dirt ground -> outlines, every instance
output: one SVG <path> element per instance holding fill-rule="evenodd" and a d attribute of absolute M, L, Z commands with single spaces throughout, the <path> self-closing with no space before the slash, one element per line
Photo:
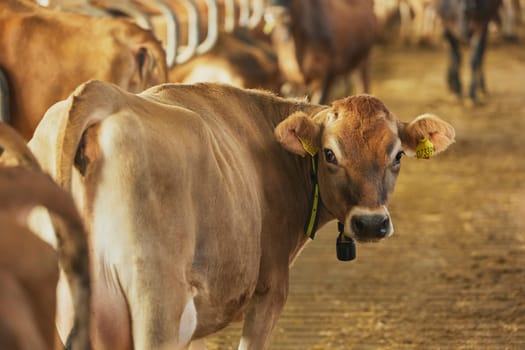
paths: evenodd
<path fill-rule="evenodd" d="M 432 112 L 452 123 L 457 130 L 457 142 L 446 153 L 430 160 L 403 159 L 402 169 L 390 206 L 396 234 L 382 243 L 357 245 L 357 259 L 352 262 L 338 262 L 335 254 L 336 226 L 333 222 L 320 231 L 292 268 L 289 299 L 273 334 L 270 350 L 401 349 L 525 349 L 525 44 L 504 44 L 492 39 L 486 58 L 485 67 L 489 95 L 483 105 L 474 107 L 461 104 L 447 92 L 445 81 L 447 53 L 444 47 L 423 50 L 397 47 L 379 47 L 374 53 L 372 93 L 382 99 L 400 119 L 409 120 L 422 113 Z M 240 324 L 235 324 L 206 341 L 209 349 L 236 349 L 240 335 Z M 463 84 L 468 85 L 469 73 L 465 64 Z"/>

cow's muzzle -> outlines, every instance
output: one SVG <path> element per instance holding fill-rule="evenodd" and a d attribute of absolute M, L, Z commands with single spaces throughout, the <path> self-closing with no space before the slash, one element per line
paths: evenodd
<path fill-rule="evenodd" d="M 374 210 L 359 208 L 354 208 L 351 213 L 347 222 L 349 230 L 345 230 L 345 233 L 349 232 L 351 237 L 357 239 L 355 240 L 363 242 L 372 241 L 377 241 L 392 235 L 393 231 L 393 226 L 388 212 L 385 207 L 382 207 Z"/>

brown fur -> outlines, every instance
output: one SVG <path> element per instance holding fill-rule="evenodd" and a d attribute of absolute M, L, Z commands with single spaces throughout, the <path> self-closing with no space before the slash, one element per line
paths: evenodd
<path fill-rule="evenodd" d="M 0 154 L 0 165 L 19 164 L 38 171 L 40 167 L 32 152 L 28 148 L 25 142 L 15 130 L 4 123 L 0 121 L 0 148 L 3 151 L 8 151 L 4 154 Z"/>
<path fill-rule="evenodd" d="M 21 349 L 51 349 L 56 338 L 54 325 L 55 317 L 56 289 L 58 277 L 58 261 L 64 271 L 73 295 L 75 312 L 74 319 L 75 334 L 70 339 L 75 349 L 89 349 L 90 301 L 89 263 L 86 238 L 81 220 L 70 195 L 58 187 L 49 176 L 42 173 L 38 164 L 20 136 L 5 124 L 0 123 L 0 145 L 25 167 L 8 167 L 0 168 L 0 225 L 2 229 L 0 248 L 0 277 L 10 289 L 5 289 L 0 302 L 0 315 L 2 327 L 0 344 L 9 337 Z M 27 229 L 27 214 L 36 206 L 44 206 L 51 212 L 59 246 L 57 252 Z M 19 317 L 13 317 L 10 307 L 18 306 L 21 313 Z"/>
<path fill-rule="evenodd" d="M 217 82 L 228 83 L 239 87 L 250 88 L 258 88 L 278 92 L 282 83 L 279 74 L 276 57 L 268 45 L 249 38 L 245 39 L 235 34 L 221 32 L 217 44 L 210 52 L 196 57 L 184 64 L 174 66 L 169 73 L 169 81 L 186 83 L 205 82 Z M 215 76 L 213 72 L 219 72 Z"/>
<path fill-rule="evenodd" d="M 0 4 L 0 65 L 6 74 L 10 88 L 11 124 L 28 140 L 45 111 L 54 103 L 67 97 L 79 84 L 91 79 L 98 79 L 112 82 L 130 91 L 139 92 L 148 87 L 167 81 L 167 72 L 164 51 L 151 32 L 143 30 L 134 24 L 124 19 L 90 17 L 78 14 L 58 12 L 46 9 L 26 0 L 3 0 Z"/>
<path fill-rule="evenodd" d="M 319 151 L 318 175 L 321 198 L 319 225 L 337 219 L 344 223 L 346 235 L 367 241 L 383 238 L 377 233 L 359 236 L 351 226 L 356 209 L 361 216 L 387 214 L 385 208 L 399 170 L 393 160 L 401 150 L 400 123 L 374 96 L 358 96 L 327 107 L 282 99 L 266 92 L 247 90 L 216 84 L 164 84 L 136 96 L 104 82 L 92 81 L 78 88 L 72 96 L 47 112 L 29 145 L 43 165 L 66 188 L 71 190 L 88 223 L 89 239 L 92 243 L 94 338 L 97 347 L 157 349 L 169 344 L 176 348 L 186 349 L 190 341 L 205 337 L 245 314 L 241 348 L 264 349 L 287 298 L 289 266 L 307 240 L 302 228 L 308 218 L 311 192 L 311 161 L 297 145 L 297 138 L 309 139 Z M 84 153 L 92 156 L 84 174 L 73 167 L 78 146 L 83 138 Z M 339 158 L 337 164 L 329 163 L 323 153 L 331 147 Z M 402 139 L 413 139 L 412 128 L 404 128 Z M 110 335 L 101 331 L 108 324 L 112 326 Z M 446 129 L 448 124 L 438 119 L 437 123 Z M 361 132 L 352 130 L 361 121 Z M 356 132 L 368 136 L 353 138 Z M 95 196 L 82 196 L 93 191 Z M 440 133 L 442 128 L 431 129 Z"/>
<path fill-rule="evenodd" d="M 0 212 L 0 223 L 2 230 L 0 237 L 0 343 L 1 349 L 24 350 L 49 350 L 54 348 L 55 330 L 54 324 L 55 320 L 56 290 L 59 275 L 58 270 L 58 258 L 54 250 L 25 227 L 13 220 L 12 215 L 8 215 L 4 212 Z"/>
<path fill-rule="evenodd" d="M 328 90 L 337 76 L 346 75 L 360 67 L 364 93 L 369 91 L 369 55 L 373 45 L 376 40 L 377 24 L 372 2 L 368 0 L 312 0 L 306 1 L 294 0 L 283 15 L 290 16 L 290 20 L 282 19 L 277 21 L 278 27 L 272 35 L 272 40 L 276 48 L 281 63 L 283 69 L 289 60 L 295 60 L 302 79 L 298 80 L 321 90 L 320 103 L 327 103 Z M 292 66 L 294 73 L 282 72 L 286 75 L 294 77 L 299 76 Z M 282 30 L 287 26 L 291 28 Z"/>
<path fill-rule="evenodd" d="M 250 30 L 243 28 L 237 28 L 232 32 L 225 32 L 224 28 L 225 6 L 223 1 L 219 0 L 217 4 L 218 8 L 218 22 L 219 30 L 217 42 L 208 52 L 195 56 L 187 62 L 175 65 L 169 69 L 169 82 L 176 83 L 214 82 L 223 83 L 245 88 L 256 88 L 279 92 L 283 82 L 278 68 L 276 56 L 266 37 L 262 35 L 262 31 Z M 166 1 L 177 15 L 178 29 L 178 47 L 188 45 L 188 11 L 179 0 Z M 204 1 L 198 1 L 197 5 L 200 19 L 199 26 L 200 40 L 203 41 L 206 37 L 208 29 L 208 7 Z M 153 20 L 156 31 L 162 38 L 165 34 L 165 29 L 159 21 Z M 235 11 L 238 16 L 239 9 L 237 7 Z"/>

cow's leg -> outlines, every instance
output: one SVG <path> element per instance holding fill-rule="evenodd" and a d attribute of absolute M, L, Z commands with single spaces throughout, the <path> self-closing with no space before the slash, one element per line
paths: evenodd
<path fill-rule="evenodd" d="M 518 40 L 517 33 L 517 29 L 516 27 L 518 19 L 517 14 L 516 0 L 503 0 L 501 10 L 500 9 L 502 20 L 501 18 L 501 23 L 503 35 L 504 40 L 514 42 Z M 518 3 L 519 6 L 519 0 Z"/>
<path fill-rule="evenodd" d="M 286 277 L 278 280 L 283 282 L 263 291 L 256 291 L 252 298 L 250 306 L 244 322 L 242 333 L 242 337 L 239 345 L 238 350 L 261 350 L 267 348 L 271 332 L 275 326 L 276 322 L 280 315 L 285 304 L 288 292 L 288 271 L 286 271 Z"/>
<path fill-rule="evenodd" d="M 459 70 L 461 62 L 461 58 L 460 45 L 459 40 L 455 37 L 451 31 L 447 29 L 444 34 L 445 39 L 448 41 L 450 48 L 450 52 L 448 72 L 448 76 L 447 76 L 449 88 L 450 88 L 452 92 L 459 96 L 462 94 L 462 90 L 461 83 L 459 75 Z"/>
<path fill-rule="evenodd" d="M 485 24 L 481 29 L 481 31 L 474 45 L 471 58 L 471 75 L 472 73 L 469 95 L 472 101 L 477 102 L 477 97 L 476 93 L 478 88 L 484 93 L 486 93 L 486 88 L 482 68 L 483 61 L 487 38 L 488 24 Z"/>
<path fill-rule="evenodd" d="M 371 59 L 370 58 L 370 54 L 361 62 L 360 67 L 360 75 L 362 83 L 363 92 L 365 93 L 369 93 L 370 91 L 370 63 Z"/>
<path fill-rule="evenodd" d="M 413 7 L 405 0 L 400 0 L 399 3 L 400 27 L 399 34 L 404 44 L 409 44 L 411 39 L 411 29 L 413 20 L 412 15 Z M 417 19 L 417 14 L 416 17 Z"/>
<path fill-rule="evenodd" d="M 513 0 L 513 6 L 515 10 L 516 14 L 516 20 L 517 24 L 523 24 L 524 20 L 525 7 L 522 7 L 520 0 Z"/>
<path fill-rule="evenodd" d="M 436 29 L 436 9 L 430 4 L 425 4 L 424 6 L 423 13 L 420 26 L 421 30 L 421 35 L 419 39 L 419 43 L 425 45 L 429 45 L 431 46 L 435 44 L 434 38 L 434 34 Z"/>
<path fill-rule="evenodd" d="M 142 285 L 137 291 L 136 307 L 132 306 L 132 321 L 134 349 L 138 350 L 159 349 L 180 350 L 188 348 L 197 325 L 197 313 L 192 293 L 188 289 L 187 285 L 183 284 L 169 283 L 159 283 L 156 280 L 153 284 L 149 284 L 149 291 L 144 289 L 148 284 Z"/>
<path fill-rule="evenodd" d="M 330 91 L 330 89 L 334 80 L 334 76 L 332 72 L 328 72 L 324 79 L 322 83 L 321 89 L 321 93 L 319 99 L 317 103 L 322 104 L 327 104 Z"/>

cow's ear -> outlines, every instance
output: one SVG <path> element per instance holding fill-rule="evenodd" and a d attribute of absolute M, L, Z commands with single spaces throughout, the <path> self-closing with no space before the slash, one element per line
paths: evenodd
<path fill-rule="evenodd" d="M 321 127 L 311 119 L 308 115 L 303 112 L 295 112 L 289 116 L 275 128 L 275 135 L 278 141 L 283 147 L 289 151 L 299 155 L 304 156 L 308 153 L 313 156 L 318 150 L 320 146 L 320 133 Z"/>
<path fill-rule="evenodd" d="M 429 155 L 437 154 L 447 149 L 451 144 L 455 142 L 455 130 L 451 125 L 434 115 L 429 114 L 425 114 L 419 116 L 409 123 L 398 122 L 398 127 L 399 135 L 401 139 L 403 147 L 406 153 L 410 155 L 415 154 L 419 151 L 421 147 L 433 147 Z M 423 156 L 424 158 L 428 158 L 428 156 Z"/>

